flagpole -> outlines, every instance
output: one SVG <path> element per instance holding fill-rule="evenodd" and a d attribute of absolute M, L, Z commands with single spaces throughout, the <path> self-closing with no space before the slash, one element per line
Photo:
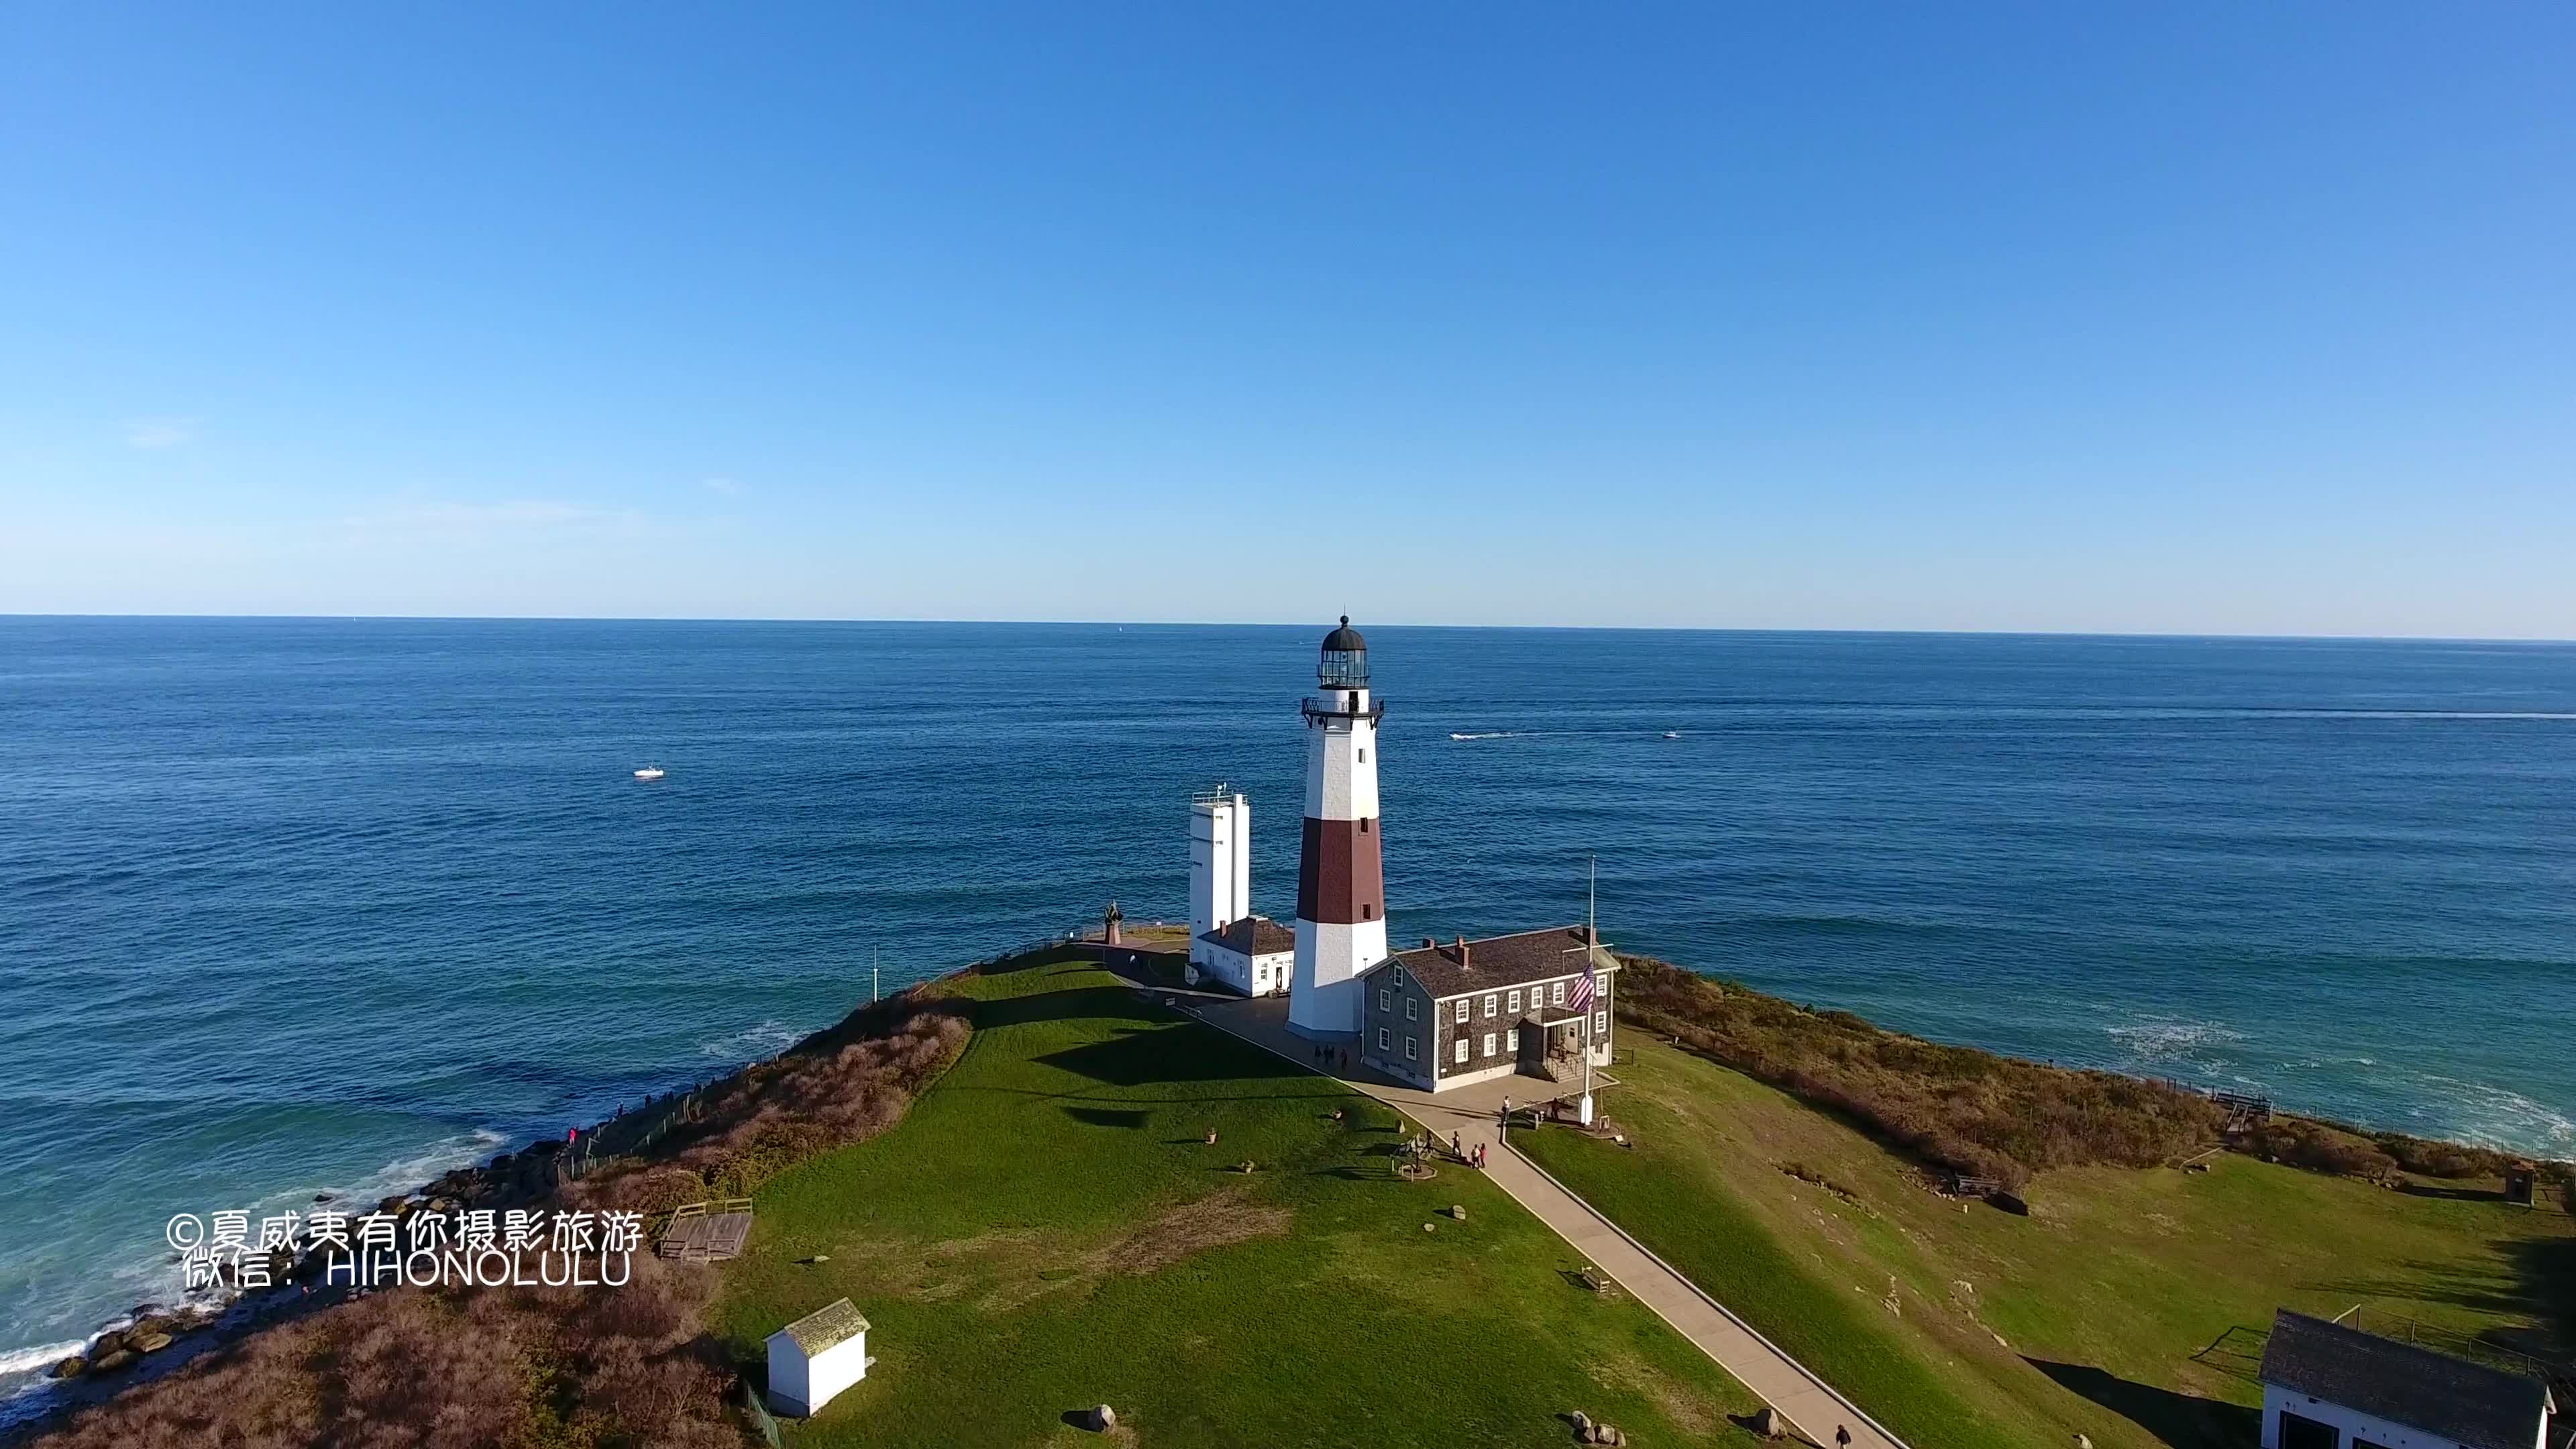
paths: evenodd
<path fill-rule="evenodd" d="M 1584 1015 L 1585 1075 L 1581 1117 L 1586 1128 L 1592 1125 L 1593 1065 L 1593 1048 L 1592 1025 L 1597 1008 L 1597 987 L 1591 999 L 1587 1001 Z M 1588 976 L 1594 972 L 1593 952 L 1598 949 L 1597 930 L 1597 856 L 1588 857 L 1586 956 L 1585 970 Z"/>

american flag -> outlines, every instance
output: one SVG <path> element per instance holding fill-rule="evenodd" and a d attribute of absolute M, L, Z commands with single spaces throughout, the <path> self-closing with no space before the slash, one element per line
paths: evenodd
<path fill-rule="evenodd" d="M 1572 1009 L 1578 1012 L 1589 1011 L 1595 998 L 1596 984 L 1593 961 L 1587 949 L 1585 969 L 1573 990 L 1569 1004 Z"/>

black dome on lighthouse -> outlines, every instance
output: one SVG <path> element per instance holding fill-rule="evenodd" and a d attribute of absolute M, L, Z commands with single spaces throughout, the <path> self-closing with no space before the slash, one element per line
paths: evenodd
<path fill-rule="evenodd" d="M 1318 681 L 1328 688 L 1364 689 L 1368 686 L 1367 646 L 1362 635 L 1350 628 L 1348 616 L 1342 616 L 1341 625 L 1325 637 L 1321 646 L 1318 670 Z"/>

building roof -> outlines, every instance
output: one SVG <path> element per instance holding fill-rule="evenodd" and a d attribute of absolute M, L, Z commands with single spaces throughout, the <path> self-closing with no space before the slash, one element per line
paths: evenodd
<path fill-rule="evenodd" d="M 1294 931 L 1266 917 L 1249 916 L 1201 934 L 1201 940 L 1247 956 L 1269 955 L 1292 952 L 1296 948 Z"/>
<path fill-rule="evenodd" d="M 1340 626 L 1326 636 L 1321 647 L 1325 651 L 1357 652 L 1366 650 L 1366 640 L 1359 632 L 1350 628 L 1349 615 L 1340 616 Z"/>
<path fill-rule="evenodd" d="M 790 1338 L 809 1359 L 816 1356 L 867 1331 L 870 1325 L 846 1296 L 788 1325 L 770 1336 L 773 1340 L 782 1335 Z"/>
<path fill-rule="evenodd" d="M 1436 999 L 1511 987 L 1580 973 L 1584 965 L 1585 927 L 1560 927 L 1468 941 L 1463 963 L 1456 943 L 1436 944 L 1394 953 L 1369 971 L 1398 965 L 1421 981 Z M 1607 948 L 1595 945 L 1590 954 L 1596 973 L 1606 975 L 1619 967 Z"/>
<path fill-rule="evenodd" d="M 2531 1449 L 2551 1404 L 2547 1387 L 2539 1380 L 2290 1311 L 2280 1310 L 2266 1346 L 2258 1376 L 2265 1383 L 2453 1441 L 2469 1449 Z"/>

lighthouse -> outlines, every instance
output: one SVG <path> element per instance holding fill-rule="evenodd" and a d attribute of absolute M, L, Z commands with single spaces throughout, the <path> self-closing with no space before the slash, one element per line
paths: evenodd
<path fill-rule="evenodd" d="M 1342 617 L 1340 626 L 1323 639 L 1318 669 L 1319 693 L 1304 700 L 1302 710 L 1308 738 L 1305 798 L 1289 1027 L 1314 1039 L 1350 1039 L 1360 1030 L 1361 989 L 1357 976 L 1387 956 L 1375 739 L 1383 708 L 1371 696 L 1365 639 Z"/>

